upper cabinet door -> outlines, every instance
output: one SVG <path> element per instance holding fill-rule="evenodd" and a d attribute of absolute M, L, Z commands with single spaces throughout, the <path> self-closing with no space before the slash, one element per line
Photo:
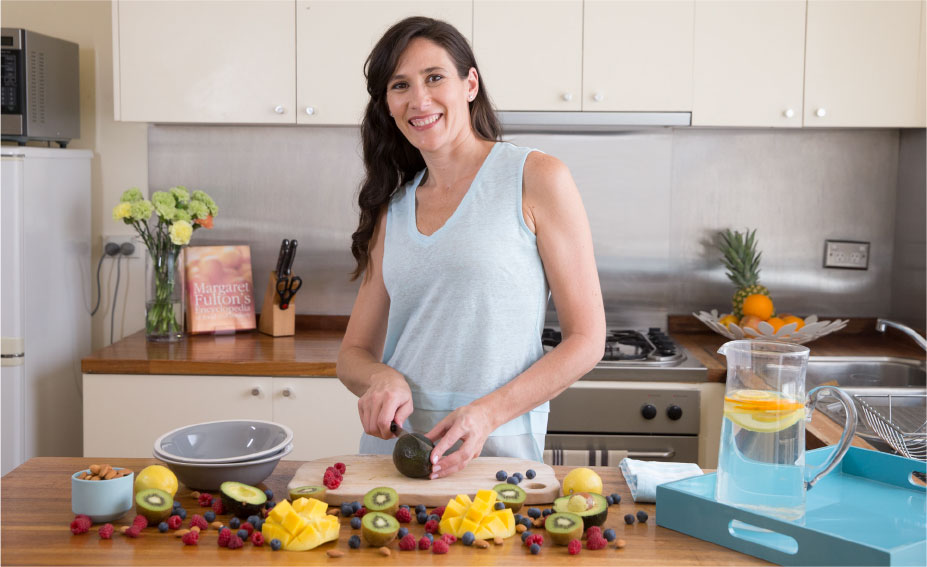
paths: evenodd
<path fill-rule="evenodd" d="M 917 127 L 921 114 L 917 108 L 918 52 L 922 2 L 917 0 L 809 0 L 807 18 L 804 126 L 819 127 Z"/>
<path fill-rule="evenodd" d="M 803 73 L 806 0 L 727 1 L 697 0 L 695 7 L 695 39 L 692 125 L 730 126 L 800 127 L 802 122 Z"/>
<path fill-rule="evenodd" d="M 583 78 L 583 111 L 690 111 L 692 107 L 692 67 L 694 12 L 694 0 L 631 1 L 627 0 L 597 0 L 585 2 L 584 13 Z"/>
<path fill-rule="evenodd" d="M 323 0 L 298 0 L 296 4 L 297 66 L 297 123 L 302 124 L 331 125 L 357 125 L 361 123 L 364 110 L 369 100 L 364 72 L 365 61 L 374 45 L 388 28 L 402 19 L 411 16 L 425 16 L 446 21 L 454 26 L 470 41 L 472 34 L 472 5 L 470 0 L 416 1 L 370 0 L 365 1 Z"/>
<path fill-rule="evenodd" d="M 581 110 L 583 24 L 583 0 L 563 0 L 535 2 L 492 0 L 475 0 L 473 6 L 473 45 L 477 62 L 489 95 L 498 110 L 511 111 Z"/>
<path fill-rule="evenodd" d="M 220 123 L 294 123 L 295 73 L 294 0 L 243 0 L 169 2 L 133 0 L 114 3 L 115 113 L 117 120 L 153 122 Z"/>

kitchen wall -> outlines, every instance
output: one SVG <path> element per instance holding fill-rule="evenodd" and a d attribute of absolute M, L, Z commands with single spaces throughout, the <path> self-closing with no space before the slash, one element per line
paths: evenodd
<path fill-rule="evenodd" d="M 885 316 L 898 312 L 892 296 L 921 298 L 912 322 L 924 326 L 923 236 L 925 231 L 923 130 L 903 134 L 898 130 L 660 129 L 604 134 L 512 134 L 505 137 L 518 144 L 536 147 L 562 159 L 570 168 L 579 187 L 590 219 L 609 322 L 635 326 L 665 325 L 665 315 L 714 308 L 728 310 L 733 287 L 726 278 L 714 243 L 718 230 L 755 228 L 763 255 L 761 281 L 770 288 L 779 309 L 802 315 L 841 316 Z M 155 125 L 149 129 L 149 186 L 156 190 L 178 184 L 210 192 L 222 207 L 214 230 L 196 232 L 195 243 L 237 242 L 251 244 L 256 288 L 261 295 L 282 237 L 296 237 L 300 243 L 296 269 L 306 282 L 296 302 L 299 313 L 349 314 L 357 288 L 346 278 L 354 263 L 349 252 L 350 235 L 356 224 L 355 193 L 363 173 L 356 128 L 222 127 Z M 870 241 L 871 258 L 868 270 L 823 269 L 824 239 Z M 918 249 L 903 236 L 920 235 L 920 265 L 914 262 Z M 905 264 L 896 266 L 896 247 L 904 249 Z M 908 205 L 920 195 L 920 210 Z"/>
<path fill-rule="evenodd" d="M 925 325 L 925 278 L 927 272 L 927 247 L 925 243 L 925 218 L 927 214 L 927 170 L 924 165 L 924 157 L 927 153 L 927 131 L 920 129 L 901 131 L 898 187 L 895 218 L 895 259 L 893 263 L 891 297 L 891 318 L 924 329 Z"/>

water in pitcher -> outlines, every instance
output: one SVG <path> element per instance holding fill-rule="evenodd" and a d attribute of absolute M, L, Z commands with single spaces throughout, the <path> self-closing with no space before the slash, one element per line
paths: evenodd
<path fill-rule="evenodd" d="M 804 515 L 805 495 L 803 474 L 804 464 L 804 427 L 805 407 L 800 401 L 776 391 L 743 389 L 729 392 L 725 397 L 718 470 L 717 501 L 786 520 L 798 520 Z"/>

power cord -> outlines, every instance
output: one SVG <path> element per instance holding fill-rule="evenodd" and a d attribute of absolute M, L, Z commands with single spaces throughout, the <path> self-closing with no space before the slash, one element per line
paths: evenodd
<path fill-rule="evenodd" d="M 110 340 L 110 344 L 113 344 L 114 332 L 114 319 L 116 308 L 116 304 L 118 297 L 118 292 L 120 280 L 121 255 L 116 257 L 117 263 L 117 277 L 115 287 L 111 312 Z"/>
<path fill-rule="evenodd" d="M 100 276 L 101 269 L 103 260 L 107 257 L 113 257 L 120 253 L 121 249 L 120 246 L 112 242 L 108 242 L 104 248 L 104 254 L 99 258 L 96 274 L 96 279 L 98 294 L 98 298 L 94 307 L 90 313 L 91 317 L 95 315 L 99 308 L 102 294 L 102 290 Z"/>

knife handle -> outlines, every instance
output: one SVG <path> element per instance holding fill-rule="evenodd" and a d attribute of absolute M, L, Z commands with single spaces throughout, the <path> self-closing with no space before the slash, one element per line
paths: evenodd
<path fill-rule="evenodd" d="M 290 241 L 290 245 L 286 262 L 285 260 L 284 271 L 286 276 L 290 276 L 292 272 L 292 267 L 295 259 L 296 249 L 298 245 L 298 241 L 294 239 Z"/>
<path fill-rule="evenodd" d="M 289 239 L 283 239 L 281 245 L 276 265 L 276 270 L 275 272 L 278 278 L 281 276 L 281 272 L 285 258 L 287 255 L 290 244 Z"/>

